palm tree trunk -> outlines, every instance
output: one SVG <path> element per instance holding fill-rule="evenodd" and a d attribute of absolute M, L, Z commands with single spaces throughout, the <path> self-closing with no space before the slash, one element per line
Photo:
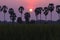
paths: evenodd
<path fill-rule="evenodd" d="M 58 13 L 58 17 L 59 19 L 57 20 L 60 20 L 60 17 Z"/>
<path fill-rule="evenodd" d="M 36 24 L 38 20 L 38 16 L 36 14 L 36 22 L 35 22 Z"/>
<path fill-rule="evenodd" d="M 4 15 L 4 24 L 5 22 L 5 13 Z"/>
<path fill-rule="evenodd" d="M 52 20 L 52 11 L 51 13 L 51 22 Z"/>
<path fill-rule="evenodd" d="M 59 19 L 60 21 L 60 14 L 58 14 Z"/>
<path fill-rule="evenodd" d="M 41 19 L 41 13 L 40 15 L 40 21 Z"/>
<path fill-rule="evenodd" d="M 22 18 L 22 12 L 21 14 L 21 20 Z"/>
<path fill-rule="evenodd" d="M 45 23 L 46 25 L 47 16 L 45 16 Z"/>
<path fill-rule="evenodd" d="M 60 13 L 59 15 L 59 21 L 60 19 Z"/>
<path fill-rule="evenodd" d="M 45 16 L 45 20 L 47 20 L 47 16 Z"/>
<path fill-rule="evenodd" d="M 41 22 L 41 13 L 40 15 L 40 24 Z"/>
<path fill-rule="evenodd" d="M 22 15 L 21 13 L 21 17 L 22 19 Z"/>
<path fill-rule="evenodd" d="M 51 13 L 51 24 L 52 22 L 52 11 Z"/>
<path fill-rule="evenodd" d="M 38 16 L 36 16 L 36 22 L 38 20 Z"/>

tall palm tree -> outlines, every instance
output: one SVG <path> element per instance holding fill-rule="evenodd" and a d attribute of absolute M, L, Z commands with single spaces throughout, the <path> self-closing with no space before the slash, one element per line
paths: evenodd
<path fill-rule="evenodd" d="M 35 11 L 36 21 L 38 19 L 39 11 L 38 10 L 40 9 L 37 8 L 33 11 Z"/>
<path fill-rule="evenodd" d="M 40 6 L 39 8 L 40 14 L 39 12 L 40 16 L 40 21 L 41 19 L 41 14 L 43 10 L 42 6 L 41 8 Z"/>
<path fill-rule="evenodd" d="M 19 13 L 21 13 L 21 18 L 22 16 L 22 14 L 24 10 L 24 7 L 22 6 L 21 5 L 18 9 Z"/>
<path fill-rule="evenodd" d="M 43 9 L 42 7 L 37 7 L 35 10 L 36 19 L 37 21 L 37 17 L 40 13 L 40 21 L 41 19 L 41 13 Z"/>
<path fill-rule="evenodd" d="M 48 6 L 48 8 L 51 13 L 51 21 L 52 19 L 52 11 L 54 11 L 54 4 L 52 3 L 51 2 Z"/>
<path fill-rule="evenodd" d="M 25 16 L 24 15 L 26 23 L 29 23 L 30 15 L 30 14 L 31 13 L 27 12 L 24 14 Z"/>
<path fill-rule="evenodd" d="M 60 19 L 60 5 L 57 5 L 56 8 L 56 12 L 58 13 L 59 21 Z"/>
<path fill-rule="evenodd" d="M 7 9 L 8 9 L 6 5 L 3 5 L 2 9 L 0 10 L 3 11 L 4 15 L 4 22 L 5 20 L 5 14 L 7 13 Z"/>
<path fill-rule="evenodd" d="M 12 20 L 12 24 L 14 22 L 16 18 L 16 14 L 14 13 L 14 9 L 12 8 L 10 8 L 8 12 L 9 12 L 10 15 L 10 19 Z"/>
<path fill-rule="evenodd" d="M 48 11 L 49 13 L 48 7 L 44 7 L 44 8 L 45 20 L 47 20 L 47 19 Z"/>

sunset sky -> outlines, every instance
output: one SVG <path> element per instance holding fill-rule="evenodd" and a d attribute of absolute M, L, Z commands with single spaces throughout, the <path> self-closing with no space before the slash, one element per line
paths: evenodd
<path fill-rule="evenodd" d="M 7 5 L 9 9 L 10 8 L 12 8 L 10 7 L 14 8 L 15 12 L 18 18 L 20 15 L 18 11 L 19 6 L 24 6 L 25 9 L 24 13 L 27 11 L 29 11 L 29 9 L 32 9 L 34 11 L 35 8 L 41 6 L 43 7 L 48 6 L 49 3 L 54 3 L 55 5 L 55 6 L 59 4 L 60 4 L 60 0 L 0 0 L 0 5 L 2 6 L 3 5 Z M 58 15 L 54 10 L 53 14 L 54 12 L 53 16 L 53 19 L 54 21 L 58 19 Z M 34 12 L 31 12 L 31 19 L 35 19 L 35 15 Z M 10 21 L 8 12 L 6 15 L 6 20 L 8 21 Z M 0 16 L 0 20 L 4 21 L 3 20 L 3 13 L 0 12 L 1 13 Z M 42 20 L 45 20 L 45 17 L 43 13 L 42 14 Z M 48 20 L 50 20 L 50 14 L 48 14 Z M 39 16 L 38 14 L 38 18 L 39 20 Z M 22 17 L 23 19 L 24 21 L 24 17 Z M 8 19 L 9 20 L 7 20 L 7 19 Z M 24 15 L 24 14 L 23 14 L 23 15 Z"/>

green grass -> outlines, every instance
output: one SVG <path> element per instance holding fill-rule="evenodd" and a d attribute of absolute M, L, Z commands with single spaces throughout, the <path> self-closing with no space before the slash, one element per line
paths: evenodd
<path fill-rule="evenodd" d="M 60 25 L 58 24 L 0 24 L 0 38 L 4 40 L 60 40 L 60 26 L 59 28 Z"/>

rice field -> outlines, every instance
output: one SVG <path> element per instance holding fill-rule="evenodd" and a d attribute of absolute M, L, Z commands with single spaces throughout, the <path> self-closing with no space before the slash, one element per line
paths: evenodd
<path fill-rule="evenodd" d="M 60 25 L 58 24 L 0 24 L 0 38 L 3 40 L 60 40 Z"/>

